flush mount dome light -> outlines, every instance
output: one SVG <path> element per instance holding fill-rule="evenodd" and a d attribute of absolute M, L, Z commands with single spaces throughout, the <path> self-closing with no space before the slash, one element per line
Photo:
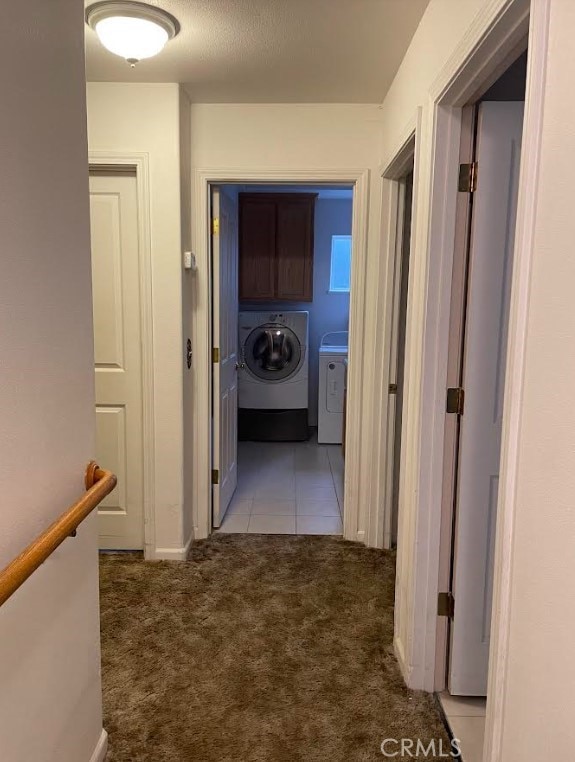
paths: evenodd
<path fill-rule="evenodd" d="M 176 18 L 159 8 L 138 2 L 117 2 L 108 0 L 91 5 L 86 12 L 86 20 L 90 27 L 94 29 L 104 47 L 113 53 L 124 58 L 133 66 L 139 61 L 157 55 L 169 40 L 178 34 L 180 26 Z"/>

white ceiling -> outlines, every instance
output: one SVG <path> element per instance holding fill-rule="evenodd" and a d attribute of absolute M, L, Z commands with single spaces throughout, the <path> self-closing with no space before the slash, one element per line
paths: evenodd
<path fill-rule="evenodd" d="M 140 62 L 135 69 L 103 48 L 92 30 L 86 25 L 87 81 L 183 82 L 194 102 L 314 102 L 381 103 L 429 0 L 160 0 L 152 0 L 149 4 L 162 7 L 179 19 L 181 31 L 156 58 Z"/>

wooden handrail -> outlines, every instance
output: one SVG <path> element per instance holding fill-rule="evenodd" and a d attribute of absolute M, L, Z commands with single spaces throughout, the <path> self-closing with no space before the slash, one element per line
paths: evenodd
<path fill-rule="evenodd" d="M 117 478 L 112 472 L 101 469 L 93 460 L 87 467 L 85 477 L 86 493 L 57 519 L 7 566 L 0 573 L 0 606 L 4 603 L 23 583 L 54 551 L 68 536 L 74 536 L 79 525 L 115 487 L 117 483 Z"/>

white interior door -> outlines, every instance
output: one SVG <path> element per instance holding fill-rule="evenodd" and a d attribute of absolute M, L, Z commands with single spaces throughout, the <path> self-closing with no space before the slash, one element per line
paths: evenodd
<path fill-rule="evenodd" d="M 217 475 L 213 489 L 213 527 L 220 526 L 237 485 L 237 420 L 238 398 L 238 213 L 237 200 L 222 187 L 212 189 L 212 250 L 213 272 L 213 344 L 219 351 L 219 361 L 213 364 L 213 467 Z"/>
<path fill-rule="evenodd" d="M 453 588 L 455 611 L 451 629 L 449 691 L 456 695 L 486 696 L 493 582 L 493 560 L 498 493 L 500 453 L 508 322 L 524 103 L 486 102 L 479 106 L 477 144 L 478 181 L 473 203 L 472 232 L 464 355 L 463 387 L 465 391 L 465 402 L 460 431 L 459 472 L 454 547 Z"/>
<path fill-rule="evenodd" d="M 95 361 L 96 413 L 96 455 L 99 463 L 118 474 L 118 486 L 98 507 L 100 547 L 108 549 L 143 549 L 142 402 L 140 302 L 138 222 L 136 176 L 131 174 L 97 174 L 90 175 L 90 194 Z"/>

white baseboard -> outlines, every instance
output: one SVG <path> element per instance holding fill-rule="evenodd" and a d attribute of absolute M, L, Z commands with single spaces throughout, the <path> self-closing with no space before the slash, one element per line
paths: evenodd
<path fill-rule="evenodd" d="M 94 751 L 90 759 L 90 762 L 104 762 L 107 753 L 108 745 L 108 735 L 106 730 L 102 729 L 100 736 L 97 743 Z"/>
<path fill-rule="evenodd" d="M 193 542 L 195 538 L 193 531 L 192 532 L 186 542 L 182 550 L 183 552 L 183 556 L 182 560 L 187 560 L 190 549 Z"/>
<path fill-rule="evenodd" d="M 192 533 L 183 547 L 177 548 L 157 548 L 153 551 L 152 560 L 161 560 L 184 561 L 187 559 L 190 548 L 194 539 L 194 534 Z"/>

